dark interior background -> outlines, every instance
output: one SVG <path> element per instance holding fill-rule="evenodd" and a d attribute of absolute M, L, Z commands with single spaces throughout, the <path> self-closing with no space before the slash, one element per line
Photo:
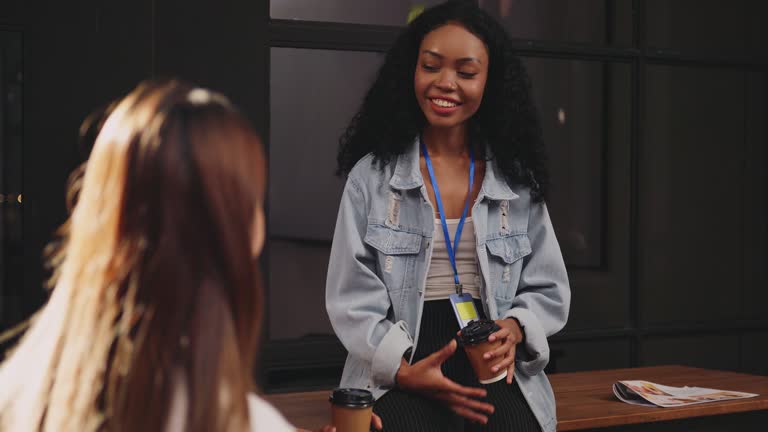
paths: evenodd
<path fill-rule="evenodd" d="M 571 277 L 573 300 L 570 323 L 551 341 L 554 354 L 549 370 L 555 372 L 667 364 L 680 364 L 768 375 L 768 123 L 768 30 L 768 2 L 743 0 L 479 0 L 510 31 L 531 75 L 551 157 L 554 188 L 549 206 Z M 265 340 L 257 376 L 266 391 L 328 387 L 337 382 L 346 353 L 331 331 L 324 307 L 324 279 L 342 181 L 333 176 L 337 138 L 358 106 L 385 52 L 415 6 L 438 3 L 424 0 L 251 0 L 185 1 L 135 0 L 131 2 L 2 0 L 0 8 L 0 329 L 6 329 L 28 317 L 45 299 L 42 249 L 65 218 L 64 194 L 67 176 L 86 156 L 77 145 L 78 126 L 90 111 L 122 95 L 144 78 L 178 76 L 224 92 L 236 102 L 263 135 L 269 151 L 268 243 L 263 262 L 268 293 Z"/>

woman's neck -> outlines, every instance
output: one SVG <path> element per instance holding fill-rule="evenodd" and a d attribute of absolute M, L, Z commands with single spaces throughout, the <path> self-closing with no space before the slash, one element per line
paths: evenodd
<path fill-rule="evenodd" d="M 466 157 L 468 153 L 466 126 L 462 125 L 451 128 L 438 128 L 427 126 L 423 131 L 422 138 L 431 156 L 458 157 Z"/>

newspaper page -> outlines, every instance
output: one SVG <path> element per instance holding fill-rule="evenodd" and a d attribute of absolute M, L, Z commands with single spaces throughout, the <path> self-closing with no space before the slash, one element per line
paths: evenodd
<path fill-rule="evenodd" d="M 624 402 L 637 405 L 667 407 L 675 407 L 719 401 L 756 397 L 757 394 L 696 387 L 673 387 L 640 380 L 632 380 L 628 381 L 619 381 L 613 385 L 614 394 Z"/>

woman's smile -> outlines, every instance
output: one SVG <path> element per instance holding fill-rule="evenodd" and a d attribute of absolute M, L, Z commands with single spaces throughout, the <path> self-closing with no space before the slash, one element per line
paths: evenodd
<path fill-rule="evenodd" d="M 442 116 L 446 116 L 452 114 L 457 111 L 462 104 L 456 100 L 443 97 L 435 97 L 433 98 L 429 98 L 430 106 L 435 113 Z"/>

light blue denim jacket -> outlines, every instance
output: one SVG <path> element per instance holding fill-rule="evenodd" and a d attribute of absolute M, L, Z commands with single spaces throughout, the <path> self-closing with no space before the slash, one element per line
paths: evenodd
<path fill-rule="evenodd" d="M 326 308 L 335 333 L 349 352 L 340 385 L 345 387 L 368 388 L 378 399 L 391 388 L 402 357 L 408 348 L 416 349 L 424 300 L 424 289 L 433 248 L 434 210 L 429 200 L 419 166 L 418 139 L 407 152 L 383 167 L 373 162 L 372 154 L 362 158 L 349 173 L 341 201 L 330 258 L 326 289 Z M 527 188 L 511 189 L 493 162 L 489 160 L 478 198 L 471 209 L 477 244 L 477 258 L 481 275 L 480 291 L 485 314 L 491 319 L 516 318 L 524 329 L 525 345 L 518 346 L 515 378 L 544 432 L 556 431 L 555 401 L 551 386 L 543 371 L 549 360 L 548 337 L 560 330 L 567 321 L 570 302 L 570 291 L 565 265 L 544 203 L 532 203 Z"/>

